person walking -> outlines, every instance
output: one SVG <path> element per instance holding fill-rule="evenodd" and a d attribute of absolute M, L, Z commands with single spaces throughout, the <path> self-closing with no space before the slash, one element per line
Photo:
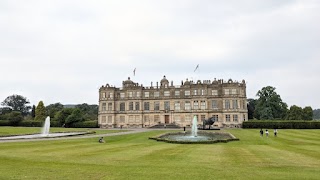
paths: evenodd
<path fill-rule="evenodd" d="M 266 130 L 266 137 L 268 137 L 269 133 L 267 129 Z"/>
<path fill-rule="evenodd" d="M 277 129 L 275 127 L 274 132 L 274 136 L 277 137 Z"/>
<path fill-rule="evenodd" d="M 263 132 L 262 127 L 260 131 L 260 136 L 263 137 Z"/>

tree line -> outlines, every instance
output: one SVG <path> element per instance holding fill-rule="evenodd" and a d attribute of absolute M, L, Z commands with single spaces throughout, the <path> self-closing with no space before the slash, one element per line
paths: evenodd
<path fill-rule="evenodd" d="M 297 105 L 293 105 L 288 108 L 288 105 L 284 102 L 282 100 L 279 94 L 276 93 L 276 88 L 271 86 L 267 86 L 258 91 L 256 95 L 259 99 L 248 99 L 247 107 L 248 107 L 248 119 L 267 120 L 312 120 L 313 118 L 314 112 L 311 106 L 307 106 L 302 108 Z M 320 111 L 319 114 L 320 116 Z"/>
<path fill-rule="evenodd" d="M 98 110 L 98 105 L 90 105 L 85 103 L 76 105 L 72 108 L 69 107 L 67 108 L 59 102 L 45 106 L 43 102 L 44 101 L 40 101 L 37 106 L 34 105 L 30 106 L 30 102 L 26 97 L 19 95 L 11 95 L 6 98 L 1 104 L 3 107 L 0 108 L 0 120 L 9 120 L 11 125 L 18 125 L 22 121 L 44 121 L 47 116 L 50 116 L 51 122 L 57 126 L 69 127 L 73 127 L 75 123 L 97 120 Z"/>

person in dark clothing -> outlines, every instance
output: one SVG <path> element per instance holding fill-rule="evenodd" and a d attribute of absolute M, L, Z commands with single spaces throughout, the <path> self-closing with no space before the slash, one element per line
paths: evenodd
<path fill-rule="evenodd" d="M 104 143 L 105 142 L 102 136 L 99 140 L 99 143 Z"/>
<path fill-rule="evenodd" d="M 261 138 L 263 135 L 263 131 L 261 127 L 260 134 Z"/>

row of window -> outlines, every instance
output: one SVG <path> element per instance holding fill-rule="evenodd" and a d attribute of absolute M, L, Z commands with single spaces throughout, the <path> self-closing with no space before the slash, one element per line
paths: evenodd
<path fill-rule="evenodd" d="M 125 102 L 121 102 L 119 106 L 119 110 L 122 111 L 127 111 L 125 110 L 133 111 L 136 110 L 136 111 L 140 111 L 140 102 L 129 102 L 129 106 L 126 110 L 126 103 Z M 175 101 L 174 104 L 174 110 L 191 110 L 191 101 L 185 101 L 184 104 L 184 109 L 181 107 L 183 103 L 182 101 Z M 225 100 L 224 103 L 224 108 L 227 109 L 239 109 L 239 107 L 238 100 Z M 207 102 L 205 101 L 201 101 L 195 100 L 197 101 L 193 101 L 193 107 L 192 109 L 196 110 L 201 109 L 203 110 L 207 109 Z M 106 107 L 107 103 L 102 103 L 102 107 L 101 110 L 104 111 L 109 110 L 107 111 L 112 111 L 113 109 L 113 103 L 108 103 L 108 107 L 107 105 Z M 212 100 L 211 103 L 211 109 L 219 109 L 218 106 L 218 101 L 216 100 Z M 147 111 L 151 110 L 150 106 L 150 102 L 144 102 L 143 105 L 143 110 Z M 155 101 L 153 106 L 153 110 L 156 110 L 154 111 L 160 110 L 160 101 Z M 164 110 L 170 110 L 170 101 L 164 101 Z M 245 101 L 243 101 L 242 108 L 245 109 Z M 231 104 L 232 102 L 232 106 L 231 108 Z"/>
<path fill-rule="evenodd" d="M 179 115 L 174 115 L 173 117 L 173 121 L 178 123 L 181 122 L 191 122 L 193 116 L 191 115 L 187 115 L 183 116 Z M 160 115 L 145 115 L 144 118 L 143 117 L 145 123 L 151 122 L 156 123 L 160 122 Z M 232 115 L 232 116 L 229 114 L 225 115 L 225 121 L 228 122 L 239 122 L 239 116 L 236 114 Z M 141 121 L 141 116 L 139 115 L 129 115 L 128 119 L 128 123 L 140 123 Z M 108 119 L 106 119 L 106 116 L 102 116 L 101 124 L 102 123 L 112 123 L 112 116 L 108 116 Z M 206 119 L 206 116 L 204 115 L 200 115 L 200 119 L 198 115 L 194 115 L 197 116 L 198 121 L 199 122 L 204 122 L 202 121 Z M 213 119 L 217 122 L 221 121 L 218 115 L 212 115 Z M 125 116 L 120 116 L 120 123 L 125 123 Z M 243 121 L 245 121 L 245 116 L 243 113 Z"/>
<path fill-rule="evenodd" d="M 214 95 L 214 96 L 218 95 L 218 90 L 211 90 L 211 94 L 206 92 L 208 91 L 204 89 L 195 89 L 193 90 L 192 91 L 192 95 Z M 156 97 L 160 97 L 160 93 L 161 92 L 157 91 L 152 93 L 150 92 L 144 92 L 143 94 L 145 98 L 153 97 L 158 98 Z M 128 93 L 128 97 L 131 98 L 140 98 L 141 96 L 141 92 L 139 91 L 129 91 Z M 238 94 L 237 91 L 237 89 L 224 89 L 224 94 L 226 95 L 230 95 L 230 94 L 234 95 Z M 101 97 L 104 98 L 113 98 L 113 94 L 112 92 L 108 92 L 106 93 L 101 93 Z M 171 91 L 164 91 L 163 94 L 164 97 L 168 97 L 171 95 L 170 92 Z M 191 91 L 189 90 L 184 91 L 184 93 L 185 96 L 189 96 L 191 95 Z M 180 96 L 180 90 L 176 90 L 175 92 L 174 90 L 174 96 Z M 126 96 L 125 92 L 121 92 L 120 94 L 120 98 L 125 98 Z"/>

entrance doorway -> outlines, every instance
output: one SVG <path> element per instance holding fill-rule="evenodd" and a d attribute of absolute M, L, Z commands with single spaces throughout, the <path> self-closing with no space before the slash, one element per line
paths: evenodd
<path fill-rule="evenodd" d="M 165 124 L 169 124 L 169 115 L 165 115 Z"/>

